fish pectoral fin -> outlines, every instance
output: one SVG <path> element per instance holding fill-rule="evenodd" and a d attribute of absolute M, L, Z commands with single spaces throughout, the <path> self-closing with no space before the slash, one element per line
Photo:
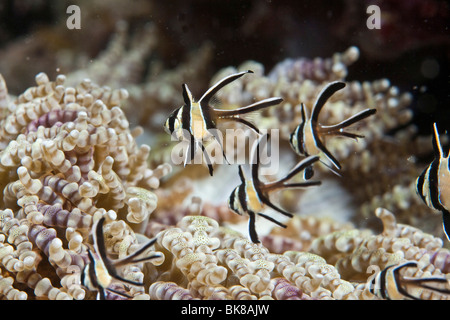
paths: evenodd
<path fill-rule="evenodd" d="M 442 277 L 436 277 L 418 278 L 414 278 L 404 277 L 403 280 L 410 285 L 414 285 L 414 286 L 432 291 L 438 292 L 444 294 L 450 294 L 450 290 L 448 289 L 436 287 L 431 285 L 432 284 L 448 284 L 448 280 L 446 278 Z"/>
<path fill-rule="evenodd" d="M 109 288 L 106 289 L 106 290 L 115 294 L 121 296 L 125 298 L 131 299 L 133 297 L 125 293 L 121 292 L 120 291 Z"/>
<path fill-rule="evenodd" d="M 116 267 L 122 266 L 134 263 L 137 263 L 150 260 L 156 258 L 160 257 L 160 255 L 156 254 L 149 256 L 141 258 L 137 258 L 142 254 L 157 241 L 157 238 L 154 238 L 150 240 L 144 245 L 136 251 L 128 256 L 124 258 L 116 260 L 114 260 L 113 265 Z"/>
<path fill-rule="evenodd" d="M 286 176 L 278 181 L 279 182 L 284 182 L 289 180 L 300 172 L 311 166 L 313 166 L 311 165 L 320 159 L 320 157 L 318 156 L 309 156 L 298 163 L 294 168 L 290 170 Z"/>
<path fill-rule="evenodd" d="M 317 147 L 320 151 L 320 153 L 324 155 L 331 163 L 337 170 L 341 170 L 341 166 L 339 162 L 331 153 L 322 142 L 318 139 L 317 138 L 315 142 Z M 320 162 L 321 162 L 328 167 L 328 168 L 339 176 L 341 175 L 337 174 L 334 170 L 333 171 L 330 165 L 325 162 L 321 159 Z"/>
<path fill-rule="evenodd" d="M 242 118 L 234 117 L 231 117 L 227 118 L 223 118 L 223 121 L 234 121 L 239 122 L 243 124 L 251 129 L 258 134 L 261 134 L 260 130 L 252 123 L 246 119 Z"/>
<path fill-rule="evenodd" d="M 323 127 L 322 127 L 320 131 L 323 131 L 326 135 L 331 136 L 338 136 L 345 137 L 357 140 L 358 138 L 362 138 L 366 137 L 364 135 L 350 132 L 341 130 L 330 130 Z"/>
<path fill-rule="evenodd" d="M 227 118 L 237 116 L 244 114 L 251 113 L 265 108 L 279 104 L 283 101 L 283 99 L 278 97 L 271 97 L 273 98 L 268 98 L 254 103 L 250 105 L 232 110 L 226 110 L 214 109 L 214 110 L 219 118 Z"/>
<path fill-rule="evenodd" d="M 275 205 L 265 196 L 261 194 L 259 196 L 261 200 L 261 202 L 274 210 L 288 217 L 292 218 L 293 216 L 293 214 L 286 211 L 280 208 Z"/>
<path fill-rule="evenodd" d="M 283 188 L 291 188 L 289 189 L 302 188 L 312 186 L 317 186 L 321 185 L 321 181 L 304 181 L 306 182 L 293 183 L 283 184 Z"/>
<path fill-rule="evenodd" d="M 334 125 L 328 126 L 322 126 L 320 127 L 324 130 L 333 131 L 338 131 L 343 129 L 364 119 L 376 113 L 376 109 L 366 109 L 362 111 L 339 123 Z"/>
<path fill-rule="evenodd" d="M 110 275 L 115 279 L 128 284 L 136 286 L 144 286 L 144 283 L 140 282 L 138 282 L 126 279 L 116 274 L 114 275 Z"/>
<path fill-rule="evenodd" d="M 257 214 L 268 220 L 276 224 L 281 227 L 285 228 L 288 227 L 284 224 L 271 217 L 267 215 L 262 213 L 259 213 Z"/>

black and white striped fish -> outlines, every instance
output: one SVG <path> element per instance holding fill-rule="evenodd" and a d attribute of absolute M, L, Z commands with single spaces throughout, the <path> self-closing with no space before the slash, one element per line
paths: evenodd
<path fill-rule="evenodd" d="M 409 292 L 408 289 L 418 288 L 437 292 L 443 294 L 448 295 L 450 294 L 450 290 L 437 287 L 433 287 L 433 284 L 448 284 L 448 280 L 444 277 L 434 277 L 414 278 L 402 276 L 400 272 L 403 268 L 417 267 L 417 263 L 413 261 L 410 261 L 402 264 L 390 266 L 381 271 L 373 278 L 369 291 L 373 294 L 382 299 L 395 300 L 401 300 L 407 298 L 415 300 L 421 300 Z"/>
<path fill-rule="evenodd" d="M 339 162 L 330 152 L 325 146 L 323 139 L 328 136 L 341 136 L 353 138 L 361 138 L 364 136 L 357 134 L 348 132 L 343 130 L 345 128 L 376 113 L 376 109 L 366 109 L 337 124 L 328 126 L 322 125 L 318 122 L 320 112 L 327 101 L 335 92 L 345 87 L 346 83 L 335 81 L 325 86 L 319 94 L 317 99 L 313 107 L 310 115 L 306 114 L 306 107 L 302 102 L 301 109 L 302 121 L 291 134 L 290 139 L 291 146 L 297 154 L 306 156 L 313 155 L 317 155 L 321 157 L 321 162 L 327 166 L 331 170 L 336 173 L 327 162 L 322 159 L 326 157 L 333 167 L 340 170 L 341 166 Z M 310 170 L 306 170 L 307 176 L 311 175 Z"/>
<path fill-rule="evenodd" d="M 417 192 L 428 207 L 442 212 L 443 222 L 443 227 L 446 237 L 450 242 L 450 169 L 449 154 L 444 152 L 440 140 L 436 123 L 434 123 L 434 133 L 432 141 L 435 155 L 435 159 L 431 163 L 416 180 L 416 188 Z"/>
<path fill-rule="evenodd" d="M 256 214 L 282 227 L 287 226 L 273 218 L 261 212 L 266 206 L 288 217 L 292 217 L 293 215 L 275 205 L 270 201 L 268 193 L 275 190 L 291 188 L 301 188 L 316 185 L 320 185 L 321 181 L 311 181 L 296 183 L 285 183 L 290 179 L 303 170 L 319 160 L 319 156 L 311 156 L 306 158 L 300 162 L 284 177 L 276 181 L 268 183 L 264 183 L 259 179 L 260 147 L 263 147 L 267 141 L 268 135 L 263 135 L 253 145 L 251 165 L 251 177 L 246 179 L 242 165 L 239 165 L 239 173 L 241 184 L 234 189 L 229 198 L 228 203 L 230 209 L 240 215 L 247 214 L 249 217 L 249 235 L 252 242 L 256 243 L 260 243 L 255 227 Z"/>
<path fill-rule="evenodd" d="M 213 174 L 213 168 L 210 160 L 205 148 L 204 143 L 214 138 L 219 144 L 223 151 L 222 143 L 216 125 L 219 120 L 240 122 L 259 133 L 258 128 L 253 124 L 241 116 L 261 109 L 279 104 L 283 101 L 280 97 L 268 98 L 250 105 L 233 110 L 222 110 L 214 108 L 209 104 L 212 97 L 223 87 L 248 73 L 253 73 L 253 71 L 249 70 L 225 77 L 209 88 L 196 103 L 186 83 L 182 85 L 184 105 L 173 111 L 166 121 L 164 126 L 166 131 L 170 134 L 175 136 L 177 140 L 184 140 L 189 142 L 188 148 L 185 157 L 184 165 L 193 160 L 198 147 L 200 146 L 205 157 L 211 177 Z M 222 156 L 227 160 L 224 151 Z"/>
<path fill-rule="evenodd" d="M 103 234 L 103 226 L 105 219 L 101 218 L 97 223 L 93 236 L 93 242 L 95 253 L 88 249 L 89 262 L 83 269 L 81 275 L 81 284 L 89 290 L 98 292 L 98 297 L 102 300 L 106 299 L 106 290 L 128 298 L 131 298 L 124 293 L 112 289 L 110 286 L 114 280 L 120 281 L 124 283 L 136 286 L 143 286 L 143 283 L 132 281 L 119 276 L 117 269 L 118 268 L 126 265 L 144 262 L 161 256 L 156 254 L 139 258 L 137 257 L 147 250 L 147 249 L 155 243 L 156 238 L 149 241 L 134 253 L 125 258 L 113 260 L 108 258 Z"/>

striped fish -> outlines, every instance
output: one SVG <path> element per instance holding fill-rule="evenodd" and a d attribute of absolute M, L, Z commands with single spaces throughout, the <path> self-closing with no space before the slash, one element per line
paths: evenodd
<path fill-rule="evenodd" d="M 342 136 L 356 139 L 364 136 L 357 134 L 348 132 L 343 130 L 345 128 L 376 113 L 376 109 L 366 109 L 337 124 L 329 126 L 321 125 L 318 121 L 320 112 L 327 101 L 335 92 L 344 88 L 346 84 L 342 82 L 335 81 L 324 87 L 320 93 L 312 109 L 310 116 L 306 114 L 306 107 L 302 102 L 301 109 L 302 121 L 291 134 L 290 139 L 291 146 L 297 154 L 306 156 L 313 155 L 320 155 L 322 163 L 326 165 L 332 171 L 337 174 L 329 164 L 322 159 L 326 157 L 335 169 L 340 170 L 341 166 L 339 162 L 330 152 L 325 146 L 323 139 L 327 136 Z M 306 177 L 313 175 L 308 168 L 306 172 Z"/>
<path fill-rule="evenodd" d="M 113 260 L 109 259 L 107 256 L 105 243 L 103 235 L 103 226 L 105 219 L 101 218 L 97 223 L 93 237 L 94 248 L 96 253 L 95 257 L 90 249 L 88 249 L 88 254 L 89 262 L 83 269 L 81 275 L 81 284 L 89 290 L 98 292 L 98 298 L 102 300 L 106 299 L 106 290 L 122 296 L 129 298 L 131 297 L 121 292 L 108 288 L 114 280 L 117 280 L 135 286 L 143 286 L 143 283 L 132 281 L 119 276 L 117 269 L 119 267 L 131 264 L 139 263 L 160 257 L 160 255 L 156 254 L 140 258 L 137 257 L 155 243 L 156 238 L 149 241 L 138 250 L 127 257 L 121 259 Z"/>
<path fill-rule="evenodd" d="M 417 297 L 408 292 L 408 288 L 415 288 L 424 289 L 441 293 L 446 295 L 450 294 L 450 290 L 440 288 L 431 286 L 434 284 L 448 284 L 448 280 L 444 277 L 435 277 L 413 278 L 401 276 L 400 271 L 405 268 L 417 267 L 417 262 L 411 261 L 398 265 L 388 266 L 377 274 L 373 279 L 369 291 L 373 294 L 382 299 L 395 300 L 401 300 L 407 298 L 415 300 L 421 300 Z"/>
<path fill-rule="evenodd" d="M 240 215 L 247 214 L 249 217 L 249 235 L 252 242 L 256 243 L 260 243 L 255 227 L 256 214 L 284 228 L 287 226 L 262 212 L 266 206 L 288 217 L 292 217 L 292 214 L 280 208 L 272 203 L 269 198 L 268 193 L 275 190 L 291 188 L 301 188 L 316 185 L 320 185 L 321 181 L 312 181 L 296 183 L 285 183 L 290 179 L 303 170 L 319 160 L 319 156 L 311 156 L 301 161 L 284 177 L 276 181 L 268 183 L 264 183 L 259 179 L 260 147 L 264 146 L 268 139 L 268 135 L 263 135 L 253 145 L 251 165 L 251 178 L 245 178 L 243 167 L 239 164 L 239 176 L 242 183 L 234 189 L 229 198 L 228 203 L 230 209 L 234 212 Z"/>
<path fill-rule="evenodd" d="M 208 155 L 205 149 L 204 142 L 214 139 L 219 143 L 223 152 L 222 141 L 216 126 L 219 120 L 239 122 L 259 133 L 258 128 L 253 124 L 240 116 L 281 103 L 282 98 L 268 98 L 250 105 L 233 110 L 222 110 L 213 108 L 209 103 L 212 97 L 223 87 L 248 73 L 254 73 L 250 70 L 233 74 L 222 79 L 207 90 L 197 103 L 195 101 L 187 85 L 183 84 L 182 86 L 184 105 L 172 112 L 166 121 L 164 126 L 166 131 L 178 140 L 184 140 L 189 142 L 188 148 L 185 157 L 184 165 L 192 161 L 199 147 L 200 147 L 207 163 L 210 175 L 213 176 L 213 168 Z M 224 151 L 223 153 L 224 159 L 227 160 Z"/>
<path fill-rule="evenodd" d="M 432 141 L 435 155 L 435 159 L 431 163 L 416 180 L 416 191 L 428 207 L 442 212 L 443 222 L 443 229 L 448 240 L 450 241 L 450 171 L 449 154 L 444 153 L 440 140 L 436 123 L 434 123 L 434 133 Z"/>

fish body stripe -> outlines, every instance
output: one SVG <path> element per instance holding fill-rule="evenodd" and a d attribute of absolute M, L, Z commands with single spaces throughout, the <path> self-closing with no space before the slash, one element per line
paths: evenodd
<path fill-rule="evenodd" d="M 183 106 L 180 111 L 181 113 L 181 129 L 186 130 L 188 130 L 191 135 L 192 135 L 191 126 L 191 103 L 188 103 Z"/>
<path fill-rule="evenodd" d="M 448 191 L 448 184 L 450 180 L 449 159 L 443 153 L 442 147 L 440 143 L 439 135 L 436 124 L 434 124 L 433 146 L 435 154 L 435 158 L 416 180 L 416 188 L 417 192 L 428 206 L 431 208 L 439 210 L 448 210 L 445 205 L 446 201 L 445 195 Z"/>
<path fill-rule="evenodd" d="M 93 258 L 92 254 L 89 250 L 88 254 L 89 254 L 90 263 L 89 263 L 84 266 L 83 271 L 81 274 L 80 280 L 81 284 L 90 290 L 97 291 L 101 286 L 99 283 L 96 272 L 97 266 L 97 260 Z"/>
<path fill-rule="evenodd" d="M 182 122 L 182 117 L 184 106 L 182 106 L 175 110 L 167 119 L 164 126 L 166 131 L 170 134 L 176 133 L 175 134 L 176 138 L 179 139 L 182 137 L 182 131 L 183 127 Z"/>
<path fill-rule="evenodd" d="M 214 128 L 214 123 L 211 123 L 210 117 L 208 113 L 204 111 L 198 103 L 191 103 L 190 121 L 189 130 L 196 140 L 202 141 L 207 139 L 212 135 L 208 131 L 209 129 Z"/>
<path fill-rule="evenodd" d="M 305 153 L 306 156 L 313 155 L 319 155 L 322 150 L 320 141 L 316 130 L 316 126 L 315 125 L 314 126 L 312 121 L 307 121 L 307 124 L 305 124 L 303 132 L 304 145 Z"/>
<path fill-rule="evenodd" d="M 234 211 L 236 213 L 240 215 L 242 214 L 237 210 L 236 199 L 237 199 L 236 194 L 238 192 L 238 188 L 240 187 L 236 187 L 231 193 L 228 201 L 230 209 Z"/>
<path fill-rule="evenodd" d="M 208 139 L 211 135 L 208 130 L 215 127 L 215 123 L 210 120 L 211 118 L 209 114 L 203 110 L 198 103 L 191 102 L 188 104 L 184 105 L 176 110 L 167 120 L 165 126 L 171 134 L 176 132 L 176 136 L 179 140 L 183 135 L 184 131 L 190 132 L 189 135 L 195 139 L 200 141 Z M 189 140 L 191 137 L 183 137 Z"/>
<path fill-rule="evenodd" d="M 245 199 L 247 206 L 247 210 L 250 210 L 254 212 L 258 212 L 262 210 L 263 206 L 261 201 L 260 194 L 261 191 L 258 185 L 257 187 L 252 181 L 248 180 L 245 183 L 245 194 L 246 198 Z"/>
<path fill-rule="evenodd" d="M 402 280 L 400 274 L 400 269 L 413 265 L 409 263 L 408 263 L 397 266 L 389 266 L 380 272 L 376 277 L 375 286 L 380 289 L 372 292 L 377 296 L 383 299 L 396 300 L 400 300 L 406 297 L 410 297 L 408 293 L 400 286 Z"/>
<path fill-rule="evenodd" d="M 433 286 L 433 284 L 448 284 L 448 280 L 444 277 L 427 277 L 419 278 L 401 277 L 400 270 L 404 268 L 415 267 L 417 268 L 417 262 L 413 261 L 409 261 L 399 265 L 389 266 L 377 274 L 372 284 L 375 286 L 370 289 L 371 293 L 383 299 L 398 300 L 407 298 L 415 300 L 419 300 L 420 298 L 408 292 L 407 288 L 409 287 L 423 289 L 446 295 L 450 295 L 450 290 L 440 287 Z"/>
<path fill-rule="evenodd" d="M 259 243 L 259 241 L 256 230 L 255 226 L 256 220 L 256 215 L 258 211 L 255 212 L 253 207 L 255 206 L 254 201 L 259 201 L 252 197 L 255 195 L 248 195 L 254 193 L 254 190 L 248 189 L 248 181 L 246 181 L 235 189 L 230 200 L 233 204 L 232 209 L 239 214 L 242 215 L 245 213 L 249 216 L 248 226 L 248 230 L 251 241 L 255 243 Z M 259 202 L 258 206 L 262 208 L 261 204 Z"/>
<path fill-rule="evenodd" d="M 339 165 L 335 159 L 331 156 L 325 147 L 321 142 L 316 131 L 316 128 L 312 125 L 311 121 L 307 121 L 301 123 L 291 135 L 290 139 L 290 143 L 293 149 L 297 154 L 306 156 L 315 155 L 324 155 L 330 159 L 335 166 L 339 168 Z"/>
<path fill-rule="evenodd" d="M 392 300 L 399 300 L 404 298 L 405 296 L 406 291 L 401 287 L 401 284 L 400 269 L 404 267 L 406 265 L 400 265 L 402 266 L 396 267 L 388 268 L 386 272 L 386 295 Z"/>
<path fill-rule="evenodd" d="M 449 166 L 450 162 L 448 157 L 443 159 L 440 159 L 439 163 L 438 172 L 438 178 L 437 176 L 439 193 L 438 200 L 439 202 L 446 211 L 450 210 L 450 173 Z"/>
<path fill-rule="evenodd" d="M 170 133 L 173 133 L 175 130 L 175 123 L 176 117 L 173 115 L 168 118 L 166 124 L 167 122 L 166 126 L 168 127 Z"/>
<path fill-rule="evenodd" d="M 183 139 L 191 142 L 190 154 L 186 153 L 184 164 L 187 165 L 189 158 L 193 159 L 197 148 L 194 148 L 194 141 L 196 146 L 201 145 L 203 154 L 208 158 L 203 142 L 214 139 L 219 143 L 225 160 L 227 161 L 220 135 L 216 130 L 216 122 L 220 119 L 231 120 L 242 123 L 260 135 L 259 129 L 252 123 L 240 117 L 240 115 L 249 113 L 281 103 L 284 99 L 275 97 L 265 99 L 235 110 L 224 110 L 216 109 L 209 105 L 209 102 L 220 89 L 248 73 L 254 73 L 250 70 L 230 75 L 220 80 L 208 89 L 196 103 L 186 83 L 182 85 L 182 93 L 184 101 L 184 105 L 170 115 L 164 124 L 165 130 L 171 134 L 176 133 L 176 138 L 179 140 Z M 213 169 L 212 165 L 208 160 L 208 166 L 211 177 L 213 174 Z"/>
<path fill-rule="evenodd" d="M 290 144 L 294 151 L 298 154 L 302 154 L 302 152 L 299 145 L 300 144 L 299 137 L 300 126 L 304 124 L 302 123 L 298 126 L 297 126 L 295 130 L 291 133 L 290 140 Z"/>
<path fill-rule="evenodd" d="M 108 271 L 108 270 L 105 264 L 102 260 L 98 260 L 95 264 L 95 268 L 92 268 L 96 271 L 95 272 L 96 281 L 100 287 L 105 288 L 106 288 L 110 285 L 112 281 L 112 277 Z"/>
<path fill-rule="evenodd" d="M 248 188 L 247 180 L 235 189 L 234 189 L 230 196 L 229 201 L 229 206 L 231 210 L 240 215 L 247 214 L 249 218 L 248 225 L 248 230 L 251 241 L 255 243 L 259 243 L 259 241 L 255 227 L 255 222 L 257 212 L 255 213 L 252 207 L 256 205 L 253 201 L 260 201 L 256 199 L 258 198 L 253 198 L 256 194 L 254 189 L 252 190 Z M 257 206 L 262 208 L 262 206 L 259 202 Z M 253 194 L 255 195 L 249 195 L 248 193 Z"/>
<path fill-rule="evenodd" d="M 428 205 L 426 198 L 424 194 L 424 186 L 426 179 L 426 177 L 425 179 L 428 169 L 427 167 L 419 176 L 416 181 L 416 190 L 419 195 L 423 201 L 425 203 Z"/>
<path fill-rule="evenodd" d="M 274 205 L 270 200 L 268 194 L 272 190 L 290 188 L 297 188 L 312 185 L 317 185 L 319 182 L 295 183 L 285 183 L 295 175 L 320 158 L 316 156 L 308 158 L 302 161 L 287 173 L 285 177 L 270 183 L 265 183 L 260 180 L 258 172 L 259 166 L 259 148 L 262 148 L 267 140 L 268 136 L 264 135 L 256 142 L 252 149 L 252 154 L 251 159 L 257 161 L 251 165 L 251 178 L 246 180 L 241 164 L 239 167 L 239 176 L 242 183 L 233 190 L 228 200 L 228 204 L 230 209 L 240 215 L 247 214 L 249 217 L 249 233 L 251 240 L 255 243 L 259 242 L 255 228 L 256 214 L 280 226 L 285 228 L 286 226 L 274 218 L 263 213 L 262 211 L 266 206 L 288 217 L 292 217 L 292 214 Z"/>
<path fill-rule="evenodd" d="M 158 255 L 153 255 L 142 258 L 136 258 L 141 254 L 157 240 L 155 239 L 151 240 L 140 249 L 139 249 L 127 257 L 117 260 L 110 260 L 107 256 L 103 232 L 103 224 L 106 218 L 102 217 L 98 221 L 93 233 L 94 247 L 96 251 L 96 258 L 88 248 L 88 254 L 89 262 L 84 267 L 81 274 L 80 279 L 81 284 L 89 290 L 98 291 L 100 299 L 106 299 L 105 291 L 108 291 L 130 298 L 127 294 L 108 288 L 114 279 L 133 285 L 139 286 L 143 286 L 143 283 L 133 281 L 120 277 L 117 272 L 116 267 L 146 261 L 160 256 Z"/>
<path fill-rule="evenodd" d="M 386 280 L 387 268 L 386 268 L 378 274 L 377 279 L 376 285 L 380 286 L 379 287 L 379 293 L 380 297 L 386 299 L 388 296 L 386 289 Z"/>
<path fill-rule="evenodd" d="M 440 160 L 436 158 L 436 160 L 432 162 L 429 168 L 427 178 L 429 191 L 428 192 L 428 199 L 429 203 L 428 205 L 438 210 L 444 209 L 443 208 L 439 200 L 439 192 L 440 194 L 438 182 L 439 184 L 439 164 Z"/>
<path fill-rule="evenodd" d="M 89 265 L 91 264 L 86 264 L 83 268 L 83 269 L 80 276 L 80 284 L 89 289 L 91 289 L 92 286 L 91 286 L 89 278 Z"/>
<path fill-rule="evenodd" d="M 96 289 L 100 288 L 100 286 L 97 280 L 96 273 L 95 274 L 96 265 L 95 267 L 96 263 L 94 259 L 94 263 L 88 267 L 88 273 L 89 277 L 88 277 L 90 285 L 91 283 L 92 288 Z"/>
<path fill-rule="evenodd" d="M 320 160 L 325 165 L 333 172 L 340 175 L 334 171 L 331 165 L 340 170 L 341 166 L 337 160 L 326 147 L 322 139 L 328 135 L 333 135 L 354 138 L 361 138 L 361 135 L 344 131 L 343 129 L 376 113 L 376 109 L 366 109 L 343 121 L 337 124 L 329 126 L 324 126 L 319 123 L 319 114 L 329 98 L 336 92 L 344 88 L 346 83 L 335 81 L 330 83 L 322 89 L 317 98 L 315 103 L 312 108 L 311 113 L 307 115 L 305 105 L 301 104 L 302 123 L 296 127 L 290 138 L 291 146 L 297 154 L 308 156 L 311 155 L 317 155 L 322 158 L 325 157 L 327 161 Z"/>
<path fill-rule="evenodd" d="M 427 206 L 433 209 L 442 211 L 443 216 L 443 227 L 446 237 L 450 242 L 450 220 L 449 216 L 450 206 L 450 167 L 449 154 L 444 152 L 440 140 L 436 123 L 433 124 L 434 133 L 432 141 L 435 155 L 435 159 L 430 164 L 419 176 L 416 180 L 416 190 L 419 195 Z"/>

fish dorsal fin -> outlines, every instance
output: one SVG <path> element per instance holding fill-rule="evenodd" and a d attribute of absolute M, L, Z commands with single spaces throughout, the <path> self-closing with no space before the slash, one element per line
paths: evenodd
<path fill-rule="evenodd" d="M 252 147 L 252 153 L 250 159 L 251 170 L 252 178 L 254 185 L 259 184 L 260 180 L 259 179 L 259 175 L 260 155 L 260 150 L 264 149 L 267 143 L 269 136 L 268 134 L 261 135 L 254 143 Z"/>
<path fill-rule="evenodd" d="M 307 119 L 306 110 L 306 108 L 304 104 L 305 103 L 301 103 L 301 111 L 302 121 L 304 124 Z"/>
<path fill-rule="evenodd" d="M 188 87 L 187 84 L 183 84 L 182 87 L 183 97 L 184 101 L 187 106 L 190 106 L 193 101 L 193 97 L 191 92 Z"/>
<path fill-rule="evenodd" d="M 244 171 L 242 165 L 239 165 L 238 168 L 239 172 L 239 176 L 242 183 L 245 183 L 245 179 L 246 181 Z"/>
<path fill-rule="evenodd" d="M 241 77 L 245 74 L 249 73 L 253 73 L 253 71 L 249 70 L 230 75 L 220 80 L 208 89 L 203 95 L 198 102 L 201 106 L 204 105 L 208 105 L 210 99 L 222 88 L 228 84 L 236 80 Z"/>
<path fill-rule="evenodd" d="M 346 86 L 345 82 L 335 81 L 330 83 L 322 89 L 318 96 L 318 97 L 312 109 L 311 117 L 311 121 L 315 121 L 316 122 L 318 121 L 318 117 L 321 110 L 327 101 L 333 94 L 339 90 L 340 90 Z"/>
<path fill-rule="evenodd" d="M 106 252 L 106 248 L 103 233 L 103 225 L 105 221 L 105 217 L 103 217 L 99 219 L 95 228 L 95 232 L 93 234 L 94 239 L 93 244 L 94 242 L 94 248 L 96 252 L 104 262 L 109 260 L 108 259 Z"/>
<path fill-rule="evenodd" d="M 434 134 L 432 138 L 432 142 L 434 151 L 435 151 L 436 157 L 443 158 L 445 158 L 449 155 L 445 155 L 442 145 L 440 141 L 439 134 L 436 123 L 433 124 Z"/>

